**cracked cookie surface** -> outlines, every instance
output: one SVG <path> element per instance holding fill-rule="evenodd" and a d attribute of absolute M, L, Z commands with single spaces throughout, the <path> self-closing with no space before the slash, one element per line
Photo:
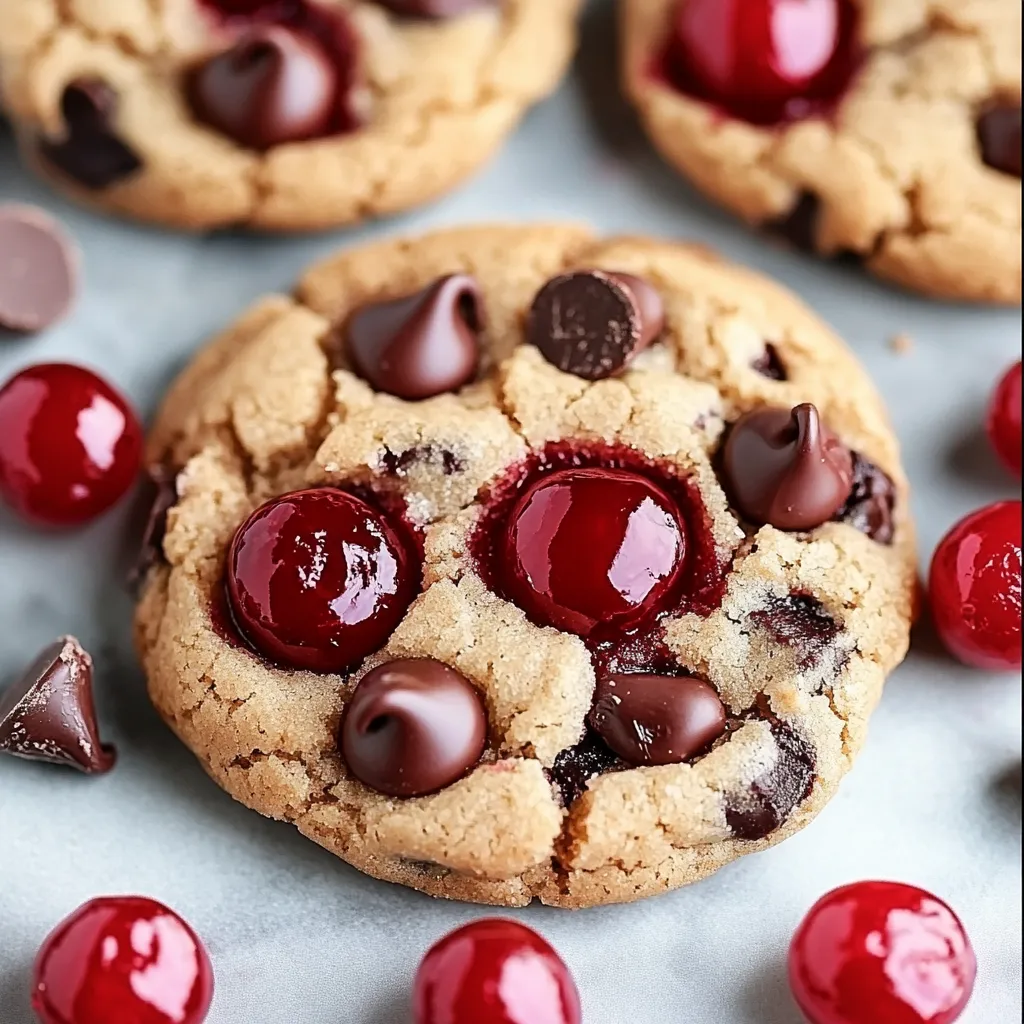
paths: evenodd
<path fill-rule="evenodd" d="M 678 84 L 669 68 L 686 62 L 673 54 L 674 28 L 686 3 L 709 8 L 695 0 L 621 0 L 624 86 L 638 109 L 650 137 L 666 159 L 707 194 L 754 225 L 781 229 L 793 240 L 826 256 L 853 254 L 878 276 L 937 297 L 1013 304 L 1021 299 L 1021 199 L 1020 166 L 1021 5 L 1013 0 L 841 0 L 852 11 L 855 52 L 850 78 L 825 107 L 770 124 L 753 124 Z"/>
<path fill-rule="evenodd" d="M 244 225 L 273 230 L 316 230 L 406 209 L 450 190 L 492 156 L 531 105 L 553 90 L 574 52 L 578 0 L 502 0 L 446 5 L 452 17 L 414 18 L 393 14 L 394 2 L 363 0 L 254 0 L 249 4 L 201 0 L 5 0 L 0 6 L 0 102 L 13 122 L 25 160 L 62 190 L 101 210 L 190 230 Z M 205 81 L 201 102 L 194 99 L 197 70 L 219 58 L 221 62 Z M 318 112 L 312 94 L 336 107 Z M 256 121 L 253 112 L 259 104 L 271 110 Z"/>
<path fill-rule="evenodd" d="M 782 288 L 701 248 L 639 238 L 595 239 L 584 227 L 548 225 L 460 229 L 345 251 L 310 269 L 293 293 L 260 300 L 200 354 L 171 388 L 149 440 L 149 461 L 177 475 L 157 560 L 149 563 L 136 616 L 137 642 L 154 705 L 215 781 L 245 805 L 286 822 L 367 874 L 445 897 L 513 907 L 534 900 L 569 908 L 636 899 L 698 880 L 735 858 L 779 842 L 808 823 L 832 796 L 859 749 L 886 676 L 905 654 L 914 602 L 914 545 L 905 478 L 881 401 L 858 364 L 828 328 Z M 381 648 L 340 673 L 319 673 L 276 666 L 238 638 L 224 605 L 226 557 L 241 524 L 266 503 L 300 490 L 327 487 L 368 497 L 415 532 L 422 569 L 414 599 Z M 580 467 L 612 468 L 677 510 L 689 552 L 685 599 L 670 602 L 644 627 L 590 637 L 545 625 L 495 578 L 496 532 L 530 481 L 548 482 Z M 451 688 L 460 675 L 479 696 L 487 722 L 483 756 L 424 795 L 397 797 L 359 781 L 339 739 L 356 687 L 407 659 L 433 659 Z M 847 505 L 821 526 L 798 533 L 739 518 L 721 481 L 723 438 L 752 409 L 813 403 L 827 427 L 855 454 Z M 414 402 L 376 392 L 351 368 L 339 339 L 357 311 L 412 294 L 453 273 L 472 278 L 482 323 L 477 376 L 458 390 Z M 527 339 L 528 312 L 547 282 L 585 267 L 647 281 L 664 303 L 664 327 L 619 375 L 591 381 L 558 370 Z M 720 701 L 721 719 L 687 725 L 696 704 L 678 705 L 691 750 L 638 760 L 632 737 L 607 734 L 595 709 L 620 700 L 644 702 L 641 673 L 687 678 L 705 710 Z M 395 760 L 372 769 L 395 780 Z"/>

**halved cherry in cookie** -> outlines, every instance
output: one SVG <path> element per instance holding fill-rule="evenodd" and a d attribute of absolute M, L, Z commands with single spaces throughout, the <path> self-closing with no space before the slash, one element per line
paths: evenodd
<path fill-rule="evenodd" d="M 806 116 L 822 106 L 836 102 L 846 89 L 857 66 L 857 12 L 851 0 L 681 0 L 673 18 L 669 60 L 671 77 L 680 88 L 722 107 L 732 115 L 756 124 L 769 124 Z"/>
<path fill-rule="evenodd" d="M 254 512 L 235 534 L 228 556 L 227 588 L 232 614 L 241 633 L 260 653 L 285 666 L 323 672 L 339 672 L 357 663 L 386 642 L 416 594 L 419 574 L 416 560 L 397 531 L 380 512 L 352 494 L 326 487 L 292 493 L 271 501 Z"/>
<path fill-rule="evenodd" d="M 617 631 L 651 620 L 670 603 L 683 572 L 687 551 L 686 531 L 674 500 L 651 480 L 621 469 L 577 468 L 554 472 L 535 481 L 519 497 L 509 517 L 502 543 L 501 569 L 503 589 L 536 623 L 560 628 L 586 638 L 600 631 Z"/>

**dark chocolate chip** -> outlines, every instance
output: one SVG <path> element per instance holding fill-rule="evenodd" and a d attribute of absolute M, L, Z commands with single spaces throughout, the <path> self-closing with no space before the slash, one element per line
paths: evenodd
<path fill-rule="evenodd" d="M 766 607 L 752 612 L 750 618 L 759 626 L 769 633 L 776 642 L 797 651 L 799 664 L 803 668 L 807 668 L 818 662 L 825 651 L 835 643 L 841 631 L 841 625 L 828 614 L 822 604 L 810 595 L 796 593 L 781 597 L 773 597 Z"/>
<path fill-rule="evenodd" d="M 985 111 L 980 117 L 977 124 L 977 132 L 983 160 L 987 165 L 1000 172 L 1020 178 L 1022 156 L 1021 108 L 1019 104 L 1015 106 L 998 106 Z"/>
<path fill-rule="evenodd" d="M 589 380 L 601 380 L 622 371 L 636 355 L 658 338 L 665 326 L 663 300 L 651 284 L 633 275 L 597 270 L 578 270 L 554 278 L 543 287 L 534 299 L 527 322 L 527 340 L 537 347 L 548 361 L 562 371 Z"/>
<path fill-rule="evenodd" d="M 887 545 L 891 544 L 895 535 L 894 515 L 896 496 L 895 487 L 890 477 L 877 466 L 855 451 L 853 457 L 853 485 L 848 499 L 836 515 L 836 521 L 847 523 L 879 543 Z"/>
<path fill-rule="evenodd" d="M 372 670 L 359 682 L 348 705 L 341 728 L 341 749 L 352 775 L 376 791 L 397 797 L 413 797 L 435 792 L 455 782 L 477 763 L 483 752 L 487 734 L 487 717 L 481 697 L 466 677 L 442 663 L 431 659 L 406 659 L 389 662 Z"/>
<path fill-rule="evenodd" d="M 817 409 L 813 405 L 803 404 L 791 410 L 767 407 L 748 412 L 732 427 L 724 446 L 722 460 L 725 488 L 735 506 L 744 518 L 756 524 L 769 524 L 783 530 L 808 530 L 829 521 L 844 504 L 851 493 L 853 474 L 851 453 L 821 422 Z"/>
<path fill-rule="evenodd" d="M 380 458 L 380 467 L 383 472 L 393 476 L 403 477 L 414 465 L 423 464 L 439 467 L 445 476 L 450 476 L 463 471 L 465 467 L 463 460 L 455 453 L 436 445 L 428 443 L 397 453 L 393 452 L 390 448 L 386 448 Z"/>
<path fill-rule="evenodd" d="M 144 499 L 147 511 L 145 526 L 136 561 L 129 578 L 129 584 L 134 591 L 138 592 L 144 584 L 150 571 L 165 561 L 163 548 L 168 512 L 177 503 L 178 497 L 176 482 L 177 474 L 169 467 L 159 465 L 148 468 L 146 480 Z"/>
<path fill-rule="evenodd" d="M 626 767 L 621 760 L 596 733 L 589 729 L 580 742 L 562 751 L 557 755 L 550 772 L 552 779 L 558 787 L 565 807 L 570 806 L 582 795 L 591 779 L 608 772 Z"/>
<path fill-rule="evenodd" d="M 799 197 L 796 203 L 788 213 L 764 226 L 769 233 L 784 239 L 796 248 L 808 252 L 815 252 L 817 248 L 817 233 L 821 204 L 820 200 L 814 193 L 804 192 Z"/>
<path fill-rule="evenodd" d="M 475 378 L 480 358 L 480 334 L 484 321 L 482 296 L 476 280 L 467 274 L 453 274 L 438 280 L 423 290 L 412 295 L 364 306 L 351 315 L 345 328 L 347 353 L 356 371 L 377 390 L 407 400 L 420 400 L 457 390 Z"/>
<path fill-rule="evenodd" d="M 611 749 L 631 765 L 644 766 L 680 763 L 700 753 L 723 733 L 726 720 L 725 708 L 716 691 L 704 681 L 690 677 L 614 674 L 601 679 L 596 688 L 595 701 L 589 716 L 589 723 Z"/>
<path fill-rule="evenodd" d="M 785 381 L 789 378 L 787 372 L 781 361 L 776 347 L 770 343 L 766 343 L 764 351 L 761 356 L 751 364 L 751 368 L 764 377 L 779 381 Z"/>
<path fill-rule="evenodd" d="M 748 841 L 757 841 L 765 838 L 784 824 L 797 806 L 810 795 L 814 785 L 816 757 L 813 748 L 787 724 L 776 720 L 771 723 L 771 731 L 778 748 L 778 754 L 771 768 L 758 777 L 746 791 L 729 795 L 726 799 L 725 814 L 728 825 L 736 838 Z"/>
<path fill-rule="evenodd" d="M 97 774 L 109 771 L 114 765 L 116 754 L 114 748 L 100 743 L 93 699 L 91 658 L 73 637 L 64 637 L 44 649 L 20 679 L 0 695 L 0 751 L 20 757 L 72 767 L 86 773 Z"/>
<path fill-rule="evenodd" d="M 114 121 L 117 109 L 117 95 L 113 88 L 103 80 L 91 77 L 73 80 L 62 93 L 61 107 L 65 130 L 64 138 L 54 140 L 42 140 L 39 151 L 48 162 L 77 183 L 91 190 L 102 190 L 137 173 L 144 166 L 139 156 L 118 134 Z"/>
<path fill-rule="evenodd" d="M 42 210 L 28 206 L 8 204 L 0 206 L 0 329 L 21 333 L 37 332 L 59 321 L 68 311 L 76 292 L 78 256 L 73 244 L 58 224 Z"/>
<path fill-rule="evenodd" d="M 335 109 L 339 79 L 333 64 L 317 41 L 278 25 L 255 27 L 228 50 L 213 56 L 190 72 L 187 93 L 196 117 L 244 146 L 260 151 L 291 142 L 306 140 L 328 134 Z"/>
<path fill-rule="evenodd" d="M 472 10 L 495 5 L 498 0 L 377 0 L 377 3 L 394 13 L 404 17 L 428 19 L 442 19 L 457 16 Z"/>

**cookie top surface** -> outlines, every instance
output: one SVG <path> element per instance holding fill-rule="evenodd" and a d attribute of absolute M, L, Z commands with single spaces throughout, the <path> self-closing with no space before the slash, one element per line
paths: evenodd
<path fill-rule="evenodd" d="M 577 226 L 467 228 L 346 251 L 309 270 L 293 295 L 264 298 L 203 351 L 172 387 L 150 438 L 149 461 L 177 473 L 158 562 L 147 571 L 136 629 L 154 703 L 218 782 L 250 807 L 286 820 L 363 871 L 437 894 L 510 906 L 537 898 L 566 907 L 627 900 L 687 883 L 799 829 L 829 799 L 859 746 L 885 676 L 904 656 L 912 611 L 914 552 L 905 480 L 882 403 L 858 364 L 828 328 L 783 289 L 700 248 L 631 237 L 599 241 Z M 343 529 L 348 540 L 344 562 L 313 540 Z M 395 348 L 418 369 L 396 377 L 385 365 Z M 429 370 L 433 397 L 395 398 L 411 380 L 423 391 Z M 281 562 L 302 563 L 299 574 L 274 575 Z M 494 835 L 495 814 L 516 826 Z M 606 357 L 579 360 L 588 344 Z M 370 592 L 371 612 L 353 612 Z M 478 345 L 467 359 L 466 331 Z"/>
<path fill-rule="evenodd" d="M 1021 297 L 1020 99 L 1021 93 L 1021 5 L 1012 0 L 820 0 L 789 21 L 768 22 L 773 3 L 756 1 L 732 33 L 702 13 L 717 6 L 700 0 L 621 0 L 625 85 L 659 151 L 701 189 L 752 223 L 769 227 L 825 255 L 853 254 L 879 276 L 938 297 L 1016 304 Z M 766 67 L 767 61 L 739 60 L 740 51 L 776 46 L 789 67 L 768 76 L 721 71 L 735 57 L 742 68 Z M 769 99 L 753 107 L 741 97 L 753 94 Z"/>
<path fill-rule="evenodd" d="M 194 230 L 239 224 L 286 231 L 324 228 L 407 208 L 444 192 L 470 174 L 495 151 L 529 106 L 554 89 L 574 50 L 578 0 L 301 0 L 285 4 L 270 0 L 94 0 L 67 4 L 54 0 L 6 0 L 0 11 L 0 94 L 28 160 L 77 198 L 116 213 Z"/>

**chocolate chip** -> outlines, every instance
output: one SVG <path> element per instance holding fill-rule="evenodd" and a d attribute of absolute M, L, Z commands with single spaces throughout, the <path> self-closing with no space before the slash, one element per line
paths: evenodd
<path fill-rule="evenodd" d="M 177 503 L 178 497 L 176 482 L 177 474 L 168 467 L 158 465 L 149 467 L 147 474 L 144 499 L 147 510 L 146 522 L 136 561 L 129 578 L 129 585 L 137 593 L 144 584 L 149 573 L 156 566 L 164 563 L 163 541 L 166 533 L 167 513 Z"/>
<path fill-rule="evenodd" d="M 80 185 L 93 190 L 102 190 L 138 172 L 143 166 L 140 156 L 118 135 L 114 121 L 118 103 L 116 91 L 102 79 L 90 77 L 77 79 L 68 84 L 62 95 L 61 106 L 66 135 L 60 140 L 42 140 L 39 151 L 47 161 Z"/>
<path fill-rule="evenodd" d="M 446 477 L 463 471 L 465 467 L 463 461 L 456 453 L 433 444 L 429 443 L 425 445 L 419 445 L 398 453 L 386 447 L 378 462 L 382 471 L 392 476 L 403 477 L 415 465 L 427 465 L 438 466 Z"/>
<path fill-rule="evenodd" d="M 894 515 L 896 496 L 895 487 L 890 477 L 877 466 L 855 451 L 853 457 L 853 485 L 848 499 L 836 515 L 836 521 L 847 523 L 879 543 L 887 545 L 891 544 L 895 535 Z"/>
<path fill-rule="evenodd" d="M 352 775 L 373 789 L 394 797 L 413 797 L 435 792 L 455 782 L 477 763 L 484 749 L 487 732 L 487 717 L 480 695 L 464 676 L 440 662 L 429 659 L 406 659 L 389 662 L 369 672 L 359 683 L 347 707 L 341 730 L 341 749 Z"/>
<path fill-rule="evenodd" d="M 480 8 L 495 5 L 496 0 L 377 0 L 379 5 L 403 17 L 430 19 L 440 19 L 452 17 Z"/>
<path fill-rule="evenodd" d="M 841 631 L 841 625 L 827 613 L 823 605 L 810 595 L 795 593 L 780 597 L 773 597 L 765 608 L 754 611 L 750 616 L 751 620 L 768 632 L 777 643 L 797 650 L 800 668 L 807 668 L 818 662 L 825 651 L 835 643 Z"/>
<path fill-rule="evenodd" d="M 73 637 L 64 637 L 44 649 L 20 679 L 0 695 L 0 751 L 19 757 L 73 767 L 86 773 L 97 774 L 109 771 L 114 765 L 116 753 L 113 747 L 102 745 L 99 738 L 92 691 L 92 659 Z"/>
<path fill-rule="evenodd" d="M 764 225 L 765 229 L 770 233 L 784 239 L 796 248 L 810 253 L 817 250 L 817 230 L 821 204 L 820 199 L 813 193 L 805 192 L 800 194 L 798 200 L 788 213 Z"/>
<path fill-rule="evenodd" d="M 281 26 L 267 25 L 254 28 L 228 50 L 215 55 L 191 71 L 186 90 L 196 117 L 246 147 L 261 151 L 287 143 L 315 138 L 328 133 L 334 113 L 339 83 L 335 67 L 317 42 Z"/>
<path fill-rule="evenodd" d="M 785 823 L 796 807 L 810 795 L 814 785 L 816 760 L 813 748 L 787 724 L 776 720 L 771 723 L 772 734 L 778 747 L 777 757 L 771 768 L 758 777 L 745 792 L 727 795 L 725 809 L 726 821 L 736 838 L 748 841 L 757 841 L 765 838 Z"/>
<path fill-rule="evenodd" d="M 985 111 L 980 117 L 977 124 L 977 133 L 983 160 L 987 165 L 1000 172 L 1020 178 L 1022 154 L 1021 109 L 1019 104 L 1015 106 L 998 106 Z"/>
<path fill-rule="evenodd" d="M 621 760 L 596 733 L 589 729 L 580 742 L 560 752 L 555 759 L 550 773 L 561 794 L 564 805 L 568 807 L 582 795 L 591 779 L 605 773 L 626 767 Z"/>
<path fill-rule="evenodd" d="M 633 275 L 597 270 L 581 270 L 564 274 L 549 281 L 535 297 L 527 322 L 527 340 L 537 347 L 548 361 L 562 371 L 589 380 L 601 380 L 622 371 L 637 354 L 657 339 L 664 327 L 664 309 L 661 297 L 649 283 Z"/>
<path fill-rule="evenodd" d="M 817 409 L 813 405 L 803 404 L 791 410 L 767 407 L 747 413 L 733 426 L 726 440 L 722 456 L 725 489 L 742 516 L 756 524 L 769 524 L 783 530 L 808 530 L 823 524 L 833 517 L 850 496 L 853 476 L 851 452 L 821 423 Z"/>
<path fill-rule="evenodd" d="M 347 352 L 355 368 L 376 390 L 408 400 L 419 400 L 457 390 L 475 378 L 480 358 L 479 334 L 483 327 L 483 298 L 476 280 L 467 274 L 452 274 L 409 296 L 364 306 L 351 315 L 345 328 Z"/>
<path fill-rule="evenodd" d="M 601 679 L 596 688 L 595 701 L 589 716 L 590 725 L 609 747 L 629 764 L 637 766 L 664 765 L 683 762 L 704 750 L 724 732 L 726 717 L 725 708 L 717 693 L 710 685 L 697 678 L 615 674 Z"/>
<path fill-rule="evenodd" d="M 78 255 L 73 244 L 58 224 L 42 210 L 24 205 L 0 204 L 0 329 L 21 333 L 39 331 L 59 321 L 68 311 L 76 292 Z"/>
<path fill-rule="evenodd" d="M 764 377 L 779 381 L 786 381 L 788 377 L 787 372 L 780 358 L 776 347 L 770 343 L 766 343 L 764 351 L 761 356 L 751 363 L 751 368 Z"/>

